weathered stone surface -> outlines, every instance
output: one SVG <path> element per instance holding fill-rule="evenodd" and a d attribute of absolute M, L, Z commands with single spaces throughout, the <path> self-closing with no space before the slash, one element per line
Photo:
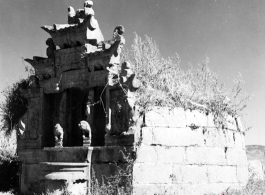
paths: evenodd
<path fill-rule="evenodd" d="M 220 130 L 223 131 L 223 134 L 220 135 L 222 135 L 221 138 L 222 142 L 224 146 L 224 147 L 228 147 L 233 148 L 234 146 L 234 135 L 233 133 L 235 132 L 228 130 L 224 129 Z"/>
<path fill-rule="evenodd" d="M 30 186 L 34 185 L 38 185 L 38 181 L 39 171 L 39 165 L 37 164 L 22 164 L 22 171 L 20 181 L 20 191 L 23 193 L 27 193 L 29 189 Z"/>
<path fill-rule="evenodd" d="M 212 113 L 209 113 L 207 116 L 207 127 L 211 127 L 216 128 L 215 121 L 214 123 L 215 119 Z"/>
<path fill-rule="evenodd" d="M 248 165 L 247 160 L 246 154 L 245 150 L 241 149 L 233 148 L 227 148 L 226 154 L 227 164 L 228 165 L 235 165 L 246 166 Z"/>
<path fill-rule="evenodd" d="M 183 108 L 177 108 L 171 109 L 167 108 L 155 107 L 150 112 L 146 113 L 145 118 L 145 125 L 149 127 L 186 127 L 186 121 L 185 112 Z"/>
<path fill-rule="evenodd" d="M 208 167 L 208 178 L 210 182 L 215 183 L 220 183 L 218 182 L 225 183 L 233 183 L 237 182 L 237 171 L 236 166 L 215 166 L 213 165 Z"/>
<path fill-rule="evenodd" d="M 189 128 L 157 128 L 146 127 L 142 128 L 142 143 L 147 144 L 161 145 L 172 146 L 193 146 L 197 145 L 198 146 L 202 146 L 204 145 L 204 141 L 202 135 L 202 130 L 201 128 L 193 130 Z"/>
<path fill-rule="evenodd" d="M 247 183 L 248 179 L 248 174 L 249 174 L 248 170 L 248 166 L 237 166 L 237 180 L 244 185 Z"/>
<path fill-rule="evenodd" d="M 133 146 L 135 142 L 135 136 L 134 134 L 124 135 L 107 135 L 106 133 L 105 138 L 105 145 L 108 146 Z"/>
<path fill-rule="evenodd" d="M 205 145 L 209 147 L 223 147 L 221 148 L 228 147 L 234 147 L 235 145 L 235 135 L 239 132 L 232 131 L 227 129 L 209 128 L 204 128 L 204 137 Z M 237 144 L 239 144 L 240 140 L 239 139 Z"/>
<path fill-rule="evenodd" d="M 243 136 L 242 132 L 234 132 L 234 140 L 235 146 L 236 148 L 245 149 L 244 138 L 244 134 Z"/>
<path fill-rule="evenodd" d="M 210 147 L 219 147 L 223 148 L 224 146 L 224 145 L 222 137 L 223 131 L 219 129 L 215 128 L 205 128 L 202 130 L 206 133 L 204 133 L 204 138 L 205 146 Z"/>
<path fill-rule="evenodd" d="M 187 164 L 204 164 L 225 165 L 226 163 L 225 153 L 223 148 L 204 147 L 188 147 L 186 150 L 187 160 Z"/>
<path fill-rule="evenodd" d="M 134 184 L 133 187 L 134 185 L 133 191 L 133 195 L 160 195 L 160 194 L 162 195 L 166 194 L 164 195 L 187 195 L 182 187 L 178 185 L 164 184 L 159 185 L 155 184 Z"/>
<path fill-rule="evenodd" d="M 239 118 L 235 118 L 235 119 L 237 126 L 238 129 L 237 130 L 241 132 L 245 132 L 245 129 L 240 118 L 238 117 Z"/>
<path fill-rule="evenodd" d="M 208 184 L 180 184 L 174 185 L 166 184 L 168 185 L 160 184 L 162 185 L 150 184 L 135 185 L 133 193 L 135 195 L 156 195 L 154 194 L 161 195 L 190 195 L 197 195 L 220 194 L 225 193 L 227 188 L 233 184 L 231 183 L 212 183 Z"/>
<path fill-rule="evenodd" d="M 190 189 L 188 185 L 182 187 L 185 187 L 187 193 L 190 190 L 192 190 L 194 195 L 209 195 L 211 194 L 222 195 L 222 193 L 226 194 L 226 189 L 230 186 L 235 184 L 233 183 L 210 183 L 206 184 L 198 185 L 191 186 Z"/>
<path fill-rule="evenodd" d="M 237 131 L 238 129 L 238 128 L 235 118 L 230 115 L 227 116 L 225 122 L 226 120 L 226 128 L 232 130 Z"/>
<path fill-rule="evenodd" d="M 204 184 L 208 183 L 207 168 L 207 166 L 191 165 L 186 165 L 181 168 L 183 179 L 183 183 L 197 183 Z"/>
<path fill-rule="evenodd" d="M 182 164 L 183 165 L 178 165 L 174 164 L 172 168 L 172 174 L 170 175 L 171 183 L 174 184 L 178 184 L 183 183 L 183 166 L 186 166 Z"/>
<path fill-rule="evenodd" d="M 188 110 L 185 112 L 186 118 L 186 125 L 189 126 L 200 127 L 204 127 L 208 126 L 208 120 L 207 115 L 206 115 L 203 113 L 197 110 L 191 110 L 193 111 Z"/>
<path fill-rule="evenodd" d="M 66 72 L 64 72 L 59 76 L 48 80 L 44 80 L 41 84 L 41 87 L 45 88 L 44 89 L 45 93 L 57 93 L 69 88 L 74 88 L 85 89 L 94 87 L 99 86 L 105 86 L 105 78 L 107 74 L 107 71 L 103 70 L 92 73 L 87 71 L 87 69 L 77 69 L 79 70 L 74 70 Z M 57 90 L 57 86 L 59 87 Z"/>
<path fill-rule="evenodd" d="M 124 163 L 131 159 L 132 159 L 134 154 L 133 149 L 133 147 L 127 146 L 107 146 L 103 147 L 94 147 L 93 150 L 91 158 L 91 162 L 94 163 L 101 163 L 118 162 L 124 162 Z M 128 158 L 128 160 L 127 159 L 125 158 Z"/>
<path fill-rule="evenodd" d="M 136 184 L 167 184 L 171 182 L 171 178 L 170 177 L 172 173 L 172 165 L 160 164 L 156 164 L 140 163 L 136 163 L 135 165 L 134 163 L 133 174 L 133 183 Z"/>
<path fill-rule="evenodd" d="M 137 154 L 136 163 L 154 163 L 173 164 L 183 164 L 185 161 L 186 156 L 185 153 L 185 148 L 183 147 L 177 147 L 159 146 L 155 146 L 141 145 L 137 151 L 136 150 Z"/>

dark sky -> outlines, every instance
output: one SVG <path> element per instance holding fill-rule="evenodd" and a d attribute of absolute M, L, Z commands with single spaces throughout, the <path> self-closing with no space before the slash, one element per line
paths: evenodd
<path fill-rule="evenodd" d="M 245 83 L 243 93 L 250 93 L 252 97 L 245 112 L 245 120 L 248 126 L 254 126 L 246 135 L 246 144 L 260 144 L 265 145 L 265 129 L 263 123 L 265 116 L 265 55 L 265 0 L 154 0 L 135 1 L 129 0 L 94 0 L 94 6 L 95 16 L 106 40 L 111 38 L 113 29 L 120 24 L 125 27 L 126 46 L 130 48 L 135 32 L 141 36 L 147 35 L 156 41 L 164 58 L 178 53 L 182 59 L 180 67 L 185 68 L 192 64 L 195 69 L 207 55 L 210 59 L 210 68 L 218 74 L 220 82 L 224 82 L 230 88 L 239 71 L 243 76 Z M 1 46 L 0 53 L 0 90 L 21 78 L 26 77 L 22 58 L 32 58 L 32 56 L 45 56 L 46 48 L 45 42 L 49 35 L 39 27 L 43 25 L 62 24 L 67 23 L 67 7 L 72 5 L 75 9 L 82 8 L 84 0 L 0 0 L 0 42 Z"/>

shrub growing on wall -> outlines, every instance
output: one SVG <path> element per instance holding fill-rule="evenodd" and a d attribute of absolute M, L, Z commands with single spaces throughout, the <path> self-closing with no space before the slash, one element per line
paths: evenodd
<path fill-rule="evenodd" d="M 234 116 L 240 115 L 242 110 L 246 107 L 246 102 L 250 96 L 241 96 L 242 85 L 243 83 L 241 76 L 234 80 L 234 86 L 231 91 L 227 90 L 224 86 L 224 84 L 219 84 L 216 74 L 209 69 L 209 60 L 207 57 L 199 68 L 199 69 L 190 68 L 186 70 L 182 70 L 180 67 L 180 58 L 177 53 L 175 57 L 164 58 L 162 57 L 156 44 L 152 39 L 147 36 L 143 39 L 136 34 L 134 41 L 130 49 L 124 55 L 125 60 L 129 60 L 134 66 L 134 70 L 142 85 L 136 92 L 136 105 L 140 106 L 145 112 L 155 106 L 178 107 L 180 106 L 186 109 L 198 109 L 207 113 L 211 112 L 216 116 L 227 114 Z"/>

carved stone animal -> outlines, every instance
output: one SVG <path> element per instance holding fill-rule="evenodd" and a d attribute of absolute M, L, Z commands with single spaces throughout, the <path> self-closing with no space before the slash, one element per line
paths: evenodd
<path fill-rule="evenodd" d="M 83 120 L 81 121 L 80 122 L 78 126 L 79 126 L 79 127 L 82 131 L 83 135 L 83 139 L 90 139 L 91 141 L 91 128 L 88 122 Z"/>
<path fill-rule="evenodd" d="M 62 126 L 61 128 L 60 124 L 57 123 L 54 128 L 55 143 L 55 146 L 62 146 L 64 132 Z"/>

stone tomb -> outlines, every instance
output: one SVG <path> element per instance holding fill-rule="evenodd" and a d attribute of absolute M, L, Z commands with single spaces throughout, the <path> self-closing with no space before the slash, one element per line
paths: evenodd
<path fill-rule="evenodd" d="M 220 129 L 215 126 L 213 117 L 194 111 L 185 111 L 181 108 L 170 110 L 166 108 L 155 108 L 144 117 L 140 117 L 134 104 L 134 93 L 140 86 L 129 62 L 120 63 L 120 54 L 125 41 L 123 36 L 124 26 L 115 27 L 111 40 L 105 41 L 96 19 L 92 1 L 85 1 L 83 9 L 68 8 L 68 24 L 57 24 L 41 27 L 52 36 L 46 41 L 47 47 L 47 58 L 35 56 L 31 59 L 26 59 L 34 68 L 35 74 L 30 76 L 29 88 L 21 89 L 22 94 L 28 99 L 28 110 L 20 120 L 19 126 L 18 155 L 22 162 L 20 177 L 20 190 L 22 194 L 30 194 L 58 190 L 67 187 L 69 191 L 75 194 L 90 194 L 92 189 L 92 181 L 96 180 L 100 183 L 105 179 L 120 179 L 120 185 L 133 194 L 163 194 L 170 191 L 170 194 L 189 194 L 220 193 L 230 186 L 243 186 L 247 180 L 247 168 L 244 138 L 239 119 L 228 117 L 226 129 Z M 121 170 L 127 170 L 126 176 L 121 174 Z"/>

